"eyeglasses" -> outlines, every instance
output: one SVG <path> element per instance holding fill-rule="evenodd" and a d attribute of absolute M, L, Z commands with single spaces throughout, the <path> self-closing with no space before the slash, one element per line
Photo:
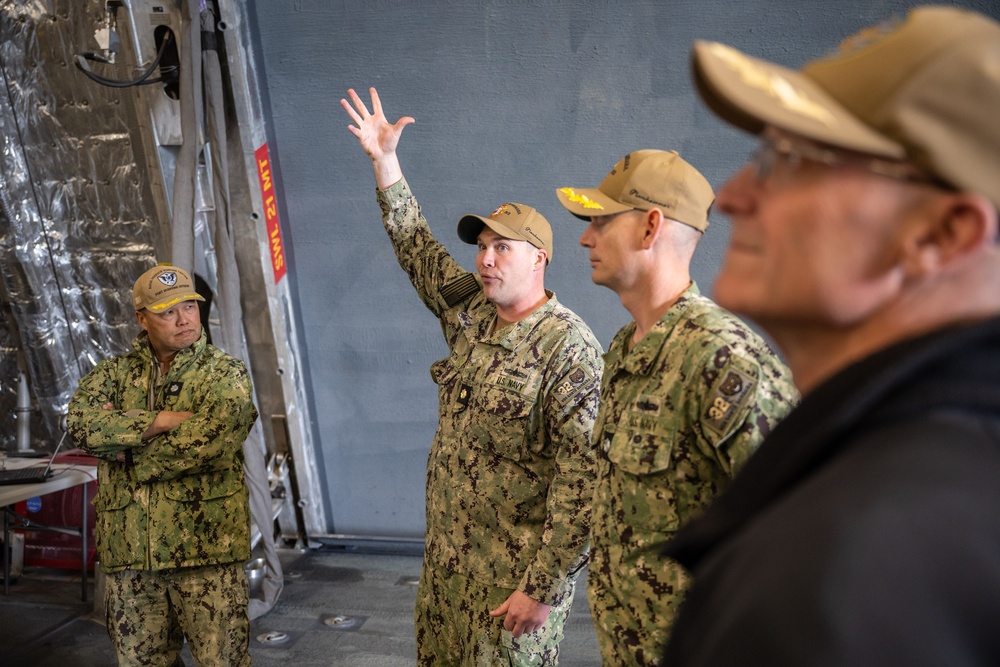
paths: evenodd
<path fill-rule="evenodd" d="M 760 183 L 767 181 L 775 172 L 779 164 L 791 169 L 799 167 L 804 160 L 812 161 L 829 167 L 852 166 L 892 179 L 918 183 L 934 183 L 934 179 L 912 164 L 856 154 L 822 146 L 808 141 L 781 136 L 771 136 L 763 135 L 758 147 L 751 156 L 750 161 L 754 168 L 756 180 Z"/>

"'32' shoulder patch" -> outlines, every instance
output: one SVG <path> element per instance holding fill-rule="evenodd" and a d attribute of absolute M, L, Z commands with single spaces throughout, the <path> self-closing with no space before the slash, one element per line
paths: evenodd
<path fill-rule="evenodd" d="M 556 399 L 561 403 L 565 403 L 577 394 L 585 387 L 589 386 L 593 377 L 584 366 L 578 365 L 571 369 L 555 387 L 553 392 Z"/>
<path fill-rule="evenodd" d="M 712 431 L 720 441 L 725 438 L 741 423 L 746 411 L 745 407 L 757 382 L 755 378 L 730 366 L 723 370 L 719 378 L 713 386 L 708 397 L 708 403 L 703 416 L 703 425 Z"/>

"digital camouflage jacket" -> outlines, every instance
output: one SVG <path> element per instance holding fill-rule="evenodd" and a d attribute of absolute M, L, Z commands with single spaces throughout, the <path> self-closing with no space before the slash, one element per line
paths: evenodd
<path fill-rule="evenodd" d="M 490 334 L 497 308 L 485 298 L 477 275 L 463 270 L 433 237 L 405 180 L 377 193 L 384 221 L 399 260 L 425 305 L 439 318 L 451 354 L 432 365 L 431 374 L 439 392 L 439 425 L 428 458 L 426 509 L 426 557 L 430 562 L 488 585 L 519 590 L 548 605 L 565 601 L 587 557 L 594 460 L 591 431 L 597 413 L 602 362 L 600 345 L 584 322 L 549 293 L 550 300 L 526 319 Z"/>
<path fill-rule="evenodd" d="M 108 573 L 126 569 L 151 570 L 219 564 L 248 559 L 250 552 L 248 492 L 244 481 L 242 445 L 258 414 L 252 402 L 251 378 L 242 362 L 207 343 L 204 333 L 198 342 L 176 355 L 150 410 L 150 387 L 154 358 L 144 332 L 135 339 L 130 353 L 101 362 L 81 380 L 69 407 L 68 432 L 80 448 L 99 458 L 96 538 L 101 569 Z M 140 437 L 161 410 L 194 412 L 194 416 L 168 432 L 145 441 Z M 131 464 L 116 461 L 117 453 L 131 450 Z M 103 409 L 108 402 L 115 409 Z"/>
<path fill-rule="evenodd" d="M 687 582 L 683 568 L 659 555 L 665 543 L 679 527 L 701 513 L 751 455 L 763 439 L 799 400 L 788 369 L 765 341 L 740 320 L 701 294 L 693 282 L 641 341 L 628 348 L 636 327 L 634 321 L 618 332 L 606 353 L 601 406 L 594 433 L 599 448 L 598 473 L 593 506 L 592 558 L 587 591 L 606 664 L 653 664 L 658 660 Z"/>

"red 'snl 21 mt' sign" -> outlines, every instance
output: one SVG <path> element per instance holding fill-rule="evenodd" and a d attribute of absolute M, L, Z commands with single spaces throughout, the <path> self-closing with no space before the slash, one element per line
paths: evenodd
<path fill-rule="evenodd" d="M 255 151 L 255 155 L 262 196 L 271 260 L 276 284 L 286 275 L 286 266 L 278 214 L 277 201 L 275 194 L 267 144 L 265 143 Z"/>

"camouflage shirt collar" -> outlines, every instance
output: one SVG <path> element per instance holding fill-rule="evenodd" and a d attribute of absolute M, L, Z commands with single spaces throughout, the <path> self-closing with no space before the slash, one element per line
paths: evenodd
<path fill-rule="evenodd" d="M 486 301 L 474 318 L 475 340 L 487 340 L 491 343 L 503 346 L 509 350 L 514 350 L 545 317 L 554 310 L 558 303 L 555 293 L 547 289 L 545 291 L 549 299 L 527 317 L 491 335 L 489 331 L 493 321 L 497 314 L 496 306 L 491 302 Z"/>
<path fill-rule="evenodd" d="M 185 366 L 203 352 L 207 345 L 207 338 L 206 333 L 203 328 L 200 338 L 192 345 L 178 352 L 171 363 L 171 370 Z M 149 345 L 147 332 L 141 331 L 132 341 L 133 350 L 147 358 L 151 364 L 155 358 L 151 346 Z"/>
<path fill-rule="evenodd" d="M 617 334 L 606 358 L 606 363 L 610 366 L 619 363 L 628 372 L 639 375 L 649 374 L 654 368 L 662 347 L 677 325 L 687 317 L 688 307 L 694 298 L 700 297 L 700 290 L 693 280 L 688 288 L 681 293 L 677 300 L 660 318 L 648 333 L 631 350 L 627 350 L 627 343 L 635 332 L 636 324 L 634 320 L 627 325 Z"/>

